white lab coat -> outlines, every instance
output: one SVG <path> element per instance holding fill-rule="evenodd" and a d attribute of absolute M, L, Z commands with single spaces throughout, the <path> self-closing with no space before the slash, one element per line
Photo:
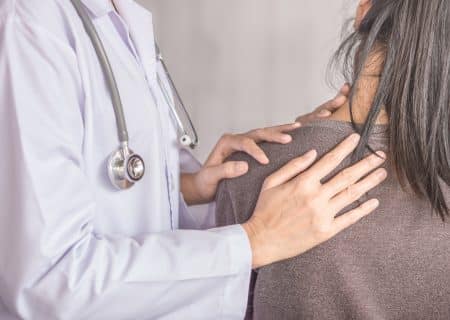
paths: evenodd
<path fill-rule="evenodd" d="M 115 191 L 107 178 L 106 161 L 110 153 L 118 147 L 117 133 L 112 106 L 102 72 L 94 50 L 77 14 L 68 0 L 0 0 L 0 9 L 0 319 L 240 319 L 244 316 L 251 265 L 251 252 L 247 237 L 240 226 L 202 231 L 179 230 L 181 222 L 185 228 L 210 227 L 206 220 L 186 211 L 179 190 L 180 154 L 174 123 L 161 93 L 155 84 L 156 72 L 162 72 L 155 59 L 151 14 L 132 0 L 114 0 L 120 15 L 115 12 L 110 0 L 84 0 L 103 41 L 115 72 L 123 102 L 130 138 L 130 146 L 145 159 L 147 172 L 145 178 L 129 191 Z"/>

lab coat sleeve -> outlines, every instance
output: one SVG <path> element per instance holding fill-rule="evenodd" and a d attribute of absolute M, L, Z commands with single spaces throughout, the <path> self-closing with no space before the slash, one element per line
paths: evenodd
<path fill-rule="evenodd" d="M 80 108 L 83 99 L 76 56 L 69 45 L 36 26 L 12 16 L 0 20 L 0 149 L 2 153 L 0 168 L 0 295 L 8 310 L 20 318 L 31 319 L 238 319 L 244 316 L 251 265 L 251 253 L 247 237 L 240 226 L 202 231 L 178 231 L 155 234 L 144 234 L 133 239 L 116 234 L 104 235 L 96 234 L 93 225 L 96 212 L 95 196 L 83 171 L 83 117 Z"/>

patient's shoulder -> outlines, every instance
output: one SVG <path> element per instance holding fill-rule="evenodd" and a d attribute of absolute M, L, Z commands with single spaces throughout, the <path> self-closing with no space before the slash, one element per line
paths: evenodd
<path fill-rule="evenodd" d="M 300 154 L 295 155 L 300 156 L 301 154 L 313 149 L 314 149 L 318 152 L 319 156 L 328 151 L 354 132 L 354 130 L 351 123 L 341 121 L 329 120 L 319 120 L 308 124 L 292 133 L 293 139 L 292 145 L 288 145 L 287 148 L 293 152 L 296 150 L 300 150 Z"/>
<path fill-rule="evenodd" d="M 240 178 L 224 181 L 219 189 L 219 193 L 223 192 L 227 192 L 227 197 L 232 203 L 236 217 L 235 223 L 241 223 L 247 221 L 254 210 L 261 188 L 265 178 L 286 164 L 291 160 L 304 154 L 313 149 L 317 151 L 319 156 L 327 152 L 346 137 L 353 132 L 351 124 L 343 122 L 327 120 L 321 120 L 304 126 L 292 132 L 293 141 L 286 145 L 270 143 L 262 143 L 261 147 L 265 152 L 270 160 L 269 165 L 262 165 L 246 154 L 242 153 L 236 153 L 229 159 L 235 161 L 247 161 L 249 164 L 249 172 Z M 222 213 L 218 212 L 218 219 Z"/>
<path fill-rule="evenodd" d="M 262 143 L 260 145 L 270 159 L 270 164 L 266 166 L 261 165 L 245 153 L 236 153 L 229 159 L 240 161 L 247 161 L 250 166 L 250 171 L 248 175 L 244 176 L 245 179 L 252 179 L 256 175 L 266 175 L 282 166 L 294 158 L 298 157 L 307 152 L 313 149 L 317 151 L 319 156 L 331 149 L 354 131 L 350 123 L 330 120 L 321 120 L 306 125 L 290 133 L 294 139 L 291 143 L 284 145 L 272 143 Z M 239 181 L 233 180 L 235 184 L 239 184 Z"/>

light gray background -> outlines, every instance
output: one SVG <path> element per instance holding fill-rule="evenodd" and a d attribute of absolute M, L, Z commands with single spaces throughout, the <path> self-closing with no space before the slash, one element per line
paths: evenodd
<path fill-rule="evenodd" d="M 157 37 L 170 69 L 198 129 L 201 141 L 196 153 L 202 161 L 222 134 L 226 132 L 242 132 L 254 128 L 293 121 L 297 115 L 307 112 L 334 94 L 336 90 L 327 85 L 325 76 L 328 63 L 339 42 L 344 21 L 352 17 L 357 0 L 140 0 L 153 14 Z"/>

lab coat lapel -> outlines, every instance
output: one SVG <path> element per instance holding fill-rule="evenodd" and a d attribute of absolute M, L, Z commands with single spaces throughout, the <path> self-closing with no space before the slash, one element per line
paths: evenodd
<path fill-rule="evenodd" d="M 120 15 L 127 25 L 135 48 L 139 57 L 139 59 L 145 71 L 147 78 L 151 85 L 156 84 L 156 60 L 155 41 L 153 31 L 153 22 L 152 15 L 149 11 L 142 7 L 133 0 L 114 0 L 115 7 Z"/>

